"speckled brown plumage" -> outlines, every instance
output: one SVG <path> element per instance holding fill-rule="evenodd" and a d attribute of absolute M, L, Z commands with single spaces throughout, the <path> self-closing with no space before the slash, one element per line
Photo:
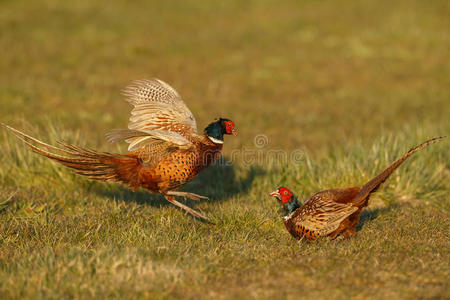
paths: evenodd
<path fill-rule="evenodd" d="M 77 173 L 93 180 L 122 182 L 134 190 L 141 187 L 155 193 L 163 194 L 167 200 L 195 216 L 207 219 L 202 214 L 176 201 L 174 196 L 179 196 L 196 200 L 208 198 L 196 194 L 176 191 L 184 184 L 192 179 L 203 170 L 212 164 L 220 155 L 223 144 L 223 136 L 229 134 L 235 135 L 234 123 L 230 120 L 221 118 L 209 124 L 203 134 L 198 134 L 195 118 L 185 104 L 178 93 L 166 83 L 157 79 L 135 81 L 124 90 L 125 99 L 134 106 L 127 129 L 113 130 L 107 134 L 107 139 L 112 142 L 126 141 L 129 145 L 129 152 L 125 154 L 114 154 L 95 151 L 63 143 L 59 144 L 63 147 L 55 147 L 42 142 L 6 125 L 4 125 L 36 152 L 74 170 Z"/>
<path fill-rule="evenodd" d="M 290 234 L 297 239 L 314 240 L 320 237 L 328 236 L 330 238 L 334 238 L 340 234 L 346 237 L 353 236 L 359 221 L 362 210 L 368 205 L 369 198 L 405 160 L 417 151 L 443 138 L 439 137 L 427 141 L 413 148 L 378 175 L 372 179 L 362 187 L 355 187 L 340 189 L 332 189 L 319 192 L 304 200 L 301 206 L 295 195 L 287 188 L 281 187 L 269 194 L 276 197 L 282 204 L 287 214 L 282 221 Z"/>
<path fill-rule="evenodd" d="M 220 155 L 222 148 L 222 144 L 215 144 L 205 137 L 192 142 L 195 147 L 191 150 L 176 150 L 167 154 L 165 158 L 155 163 L 149 162 L 147 155 L 142 153 L 146 151 L 145 149 L 128 153 L 127 156 L 136 158 L 140 162 L 139 166 L 138 175 L 133 182 L 129 184 L 134 188 L 141 187 L 145 188 L 155 193 L 159 193 L 164 194 L 168 191 L 176 189 L 192 179 L 198 174 L 214 162 Z"/>

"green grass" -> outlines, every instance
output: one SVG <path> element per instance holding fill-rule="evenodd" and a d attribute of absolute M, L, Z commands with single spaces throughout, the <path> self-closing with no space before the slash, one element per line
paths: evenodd
<path fill-rule="evenodd" d="M 385 298 L 450 298 L 450 275 L 449 164 L 448 139 L 420 151 L 400 168 L 371 200 L 356 237 L 346 240 L 306 243 L 293 240 L 282 225 L 278 204 L 266 195 L 282 183 L 302 197 L 327 188 L 361 185 L 413 146 L 429 138 L 450 133 L 449 7 L 448 1 L 231 1 L 183 1 L 167 3 L 140 1 L 88 1 L 66 2 L 0 1 L 0 121 L 54 144 L 58 139 L 99 150 L 124 153 L 125 145 L 109 145 L 102 136 L 109 129 L 125 127 L 131 108 L 120 96 L 120 91 L 131 79 L 157 77 L 170 83 L 181 93 L 202 128 L 217 116 L 234 119 L 240 135 L 226 138 L 223 156 L 233 164 L 212 166 L 183 189 L 211 197 L 209 201 L 186 203 L 208 214 L 215 222 L 214 226 L 186 216 L 159 196 L 140 190 L 134 193 L 120 185 L 91 182 L 35 154 L 3 129 L 0 138 L 0 298 L 262 298 L 312 299 Z M 279 164 L 268 153 L 276 150 L 301 151 L 301 160 L 290 164 Z M 258 164 L 246 165 L 243 149 L 263 154 Z M 263 148 L 254 147 L 254 136 L 265 134 L 270 144 Z"/>

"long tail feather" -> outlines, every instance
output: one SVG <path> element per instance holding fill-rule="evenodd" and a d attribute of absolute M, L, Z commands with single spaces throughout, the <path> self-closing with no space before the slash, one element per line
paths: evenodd
<path fill-rule="evenodd" d="M 20 139 L 35 152 L 74 170 L 78 174 L 85 176 L 91 179 L 102 181 L 117 181 L 125 183 L 134 188 L 138 188 L 138 180 L 137 176 L 140 166 L 139 162 L 136 158 L 118 154 L 114 154 L 103 152 L 99 152 L 64 143 L 65 142 L 58 142 L 63 148 L 56 147 L 43 142 L 7 125 L 2 124 L 9 130 Z M 58 152 L 58 155 L 49 151 Z M 51 151 L 44 150 L 45 148 Z"/>
<path fill-rule="evenodd" d="M 441 137 L 438 137 L 428 140 L 421 144 L 411 149 L 404 155 L 399 159 L 397 160 L 382 172 L 378 175 L 365 184 L 360 190 L 358 194 L 353 201 L 353 203 L 356 207 L 364 204 L 368 198 L 370 194 L 375 192 L 390 176 L 403 162 L 416 152 L 421 149 L 431 144 L 439 141 L 446 137 L 444 136 Z"/>
<path fill-rule="evenodd" d="M 76 155 L 76 153 L 70 152 L 66 150 L 47 144 L 32 137 L 14 128 L 2 123 L 2 124 L 5 128 L 9 130 L 17 137 L 25 142 L 29 141 L 28 140 L 33 142 L 50 150 L 53 150 L 62 153 L 72 155 Z"/>

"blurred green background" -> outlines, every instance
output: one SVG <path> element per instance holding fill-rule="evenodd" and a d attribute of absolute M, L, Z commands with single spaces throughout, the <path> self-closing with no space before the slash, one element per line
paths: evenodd
<path fill-rule="evenodd" d="M 65 128 L 78 128 L 91 139 L 101 139 L 101 133 L 112 127 L 124 126 L 127 119 L 129 106 L 121 100 L 120 90 L 133 79 L 155 77 L 165 80 L 178 90 L 198 119 L 199 127 L 205 127 L 212 117 L 225 116 L 233 118 L 242 130 L 239 142 L 231 141 L 230 149 L 250 141 L 255 134 L 266 133 L 273 144 L 294 147 L 305 145 L 312 148 L 348 142 L 356 138 L 370 139 L 379 136 L 381 131 L 399 131 L 410 125 L 430 124 L 441 130 L 431 134 L 442 134 L 448 127 L 450 80 L 448 1 L 349 1 L 342 3 L 335 1 L 168 1 L 103 1 L 79 1 L 68 3 L 57 1 L 3 1 L 1 12 L 1 90 L 2 120 L 9 123 L 21 116 L 35 124 L 44 118 L 64 120 Z"/>
<path fill-rule="evenodd" d="M 171 84 L 182 96 L 197 119 L 200 131 L 217 116 L 234 120 L 240 135 L 225 140 L 224 155 L 228 158 L 234 149 L 252 148 L 255 135 L 267 134 L 270 149 L 305 150 L 305 165 L 249 168 L 236 161 L 232 168 L 215 167 L 186 188 L 194 192 L 200 190 L 218 201 L 191 203 L 217 218 L 215 227 L 200 223 L 142 191 L 133 195 L 117 185 L 91 183 L 35 156 L 5 133 L 0 136 L 0 181 L 2 185 L 0 204 L 0 293 L 10 298 L 35 297 L 66 298 L 107 297 L 148 298 L 213 297 L 224 298 L 316 298 L 449 297 L 448 141 L 424 150 L 379 193 L 365 218 L 369 221 L 352 242 L 295 243 L 284 230 L 274 202 L 265 195 L 282 182 L 305 196 L 321 189 L 361 184 L 414 144 L 431 137 L 448 134 L 450 127 L 450 1 L 330 1 L 39 1 L 0 1 L 0 121 L 49 141 L 61 139 L 105 151 L 125 151 L 126 147 L 111 145 L 104 140 L 105 131 L 126 126 L 131 108 L 119 93 L 132 79 L 157 77 Z"/>

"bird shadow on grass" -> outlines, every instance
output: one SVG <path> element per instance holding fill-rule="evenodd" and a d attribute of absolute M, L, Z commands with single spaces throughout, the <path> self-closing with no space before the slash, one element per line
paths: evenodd
<path fill-rule="evenodd" d="M 236 167 L 232 164 L 222 159 L 211 166 L 202 172 L 195 178 L 180 189 L 180 191 L 185 191 L 208 197 L 209 199 L 196 201 L 179 197 L 178 200 L 195 209 L 196 204 L 206 201 L 209 202 L 219 202 L 224 201 L 238 194 L 246 194 L 249 190 L 255 178 L 264 174 L 262 168 L 256 166 L 252 166 L 244 171 L 240 171 L 244 176 L 236 176 Z M 94 184 L 89 188 L 93 191 L 98 194 L 115 200 L 135 203 L 157 207 L 172 205 L 161 195 L 153 194 L 141 188 L 134 192 L 124 185 L 114 184 L 107 187 L 99 184 Z"/>
<path fill-rule="evenodd" d="M 386 212 L 391 210 L 395 208 L 396 204 L 392 204 L 386 207 L 382 207 L 369 210 L 363 210 L 361 214 L 359 223 L 356 228 L 356 231 L 360 231 L 365 224 L 366 223 L 376 219 L 379 216 L 386 213 Z"/>

